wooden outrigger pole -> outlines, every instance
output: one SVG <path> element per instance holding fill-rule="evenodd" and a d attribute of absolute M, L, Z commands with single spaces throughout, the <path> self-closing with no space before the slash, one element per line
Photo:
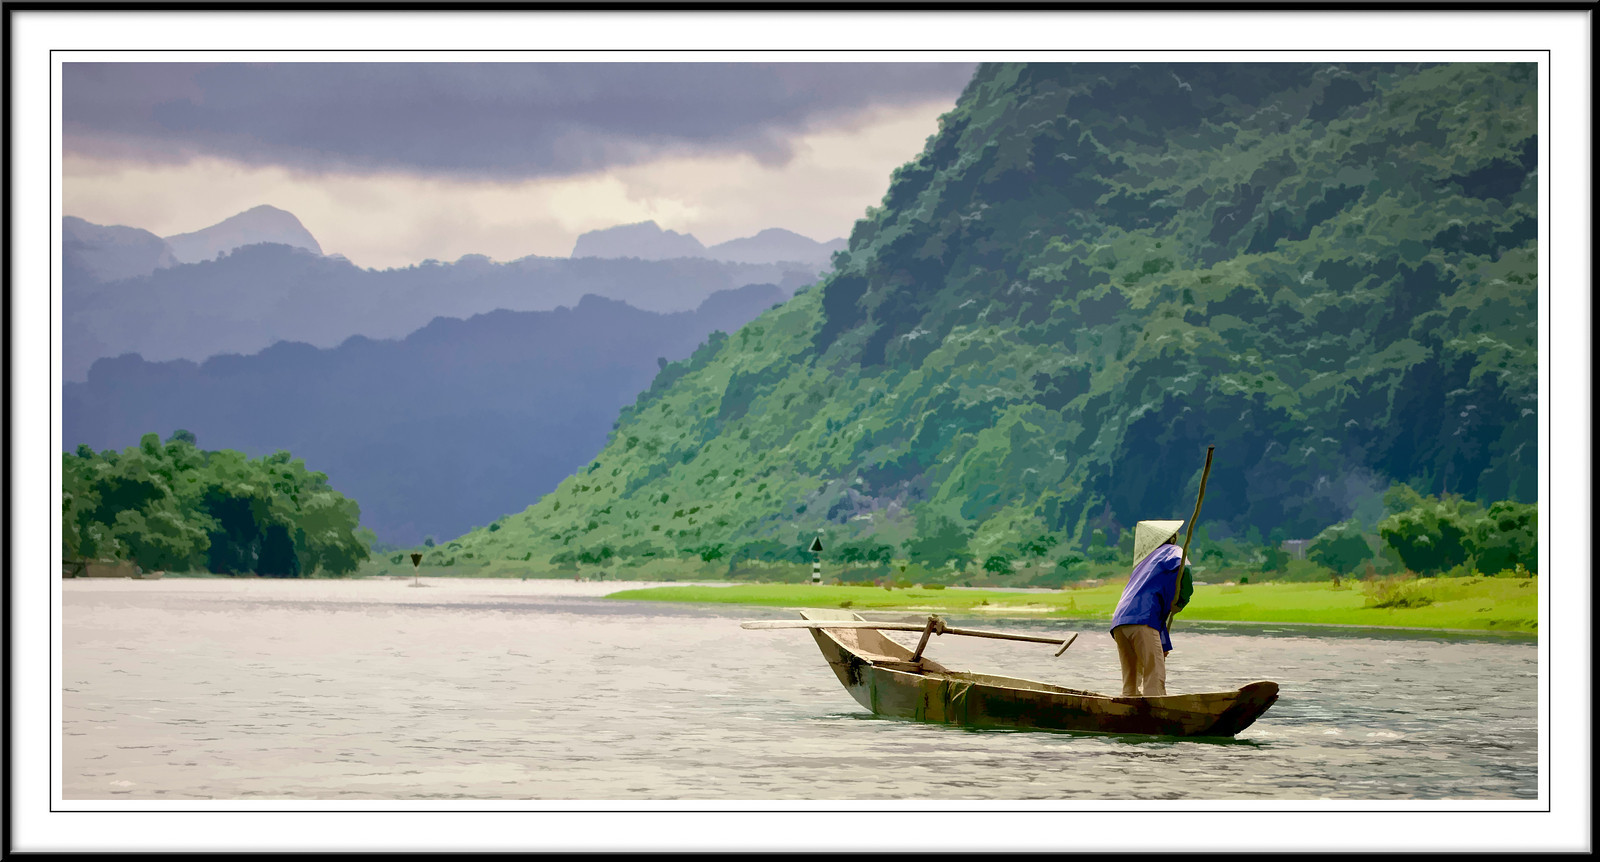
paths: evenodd
<path fill-rule="evenodd" d="M 931 616 L 927 624 L 866 621 L 767 620 L 740 623 L 742 629 L 866 629 L 888 631 L 911 631 L 923 633 L 923 638 L 917 649 L 917 656 L 925 648 L 929 634 L 948 634 L 1049 644 L 1062 646 L 1062 652 L 1077 638 L 1076 634 L 1068 639 L 1023 635 L 946 626 L 941 617 Z"/>

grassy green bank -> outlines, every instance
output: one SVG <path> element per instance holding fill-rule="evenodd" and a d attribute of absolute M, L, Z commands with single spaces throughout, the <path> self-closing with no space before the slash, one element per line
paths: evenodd
<path fill-rule="evenodd" d="M 726 566 L 709 566 L 699 561 L 671 560 L 645 565 L 562 567 L 545 563 L 514 560 L 457 563 L 448 565 L 430 563 L 425 559 L 420 569 L 414 568 L 409 559 L 393 560 L 395 553 L 374 554 L 374 559 L 362 563 L 352 577 L 411 577 L 418 574 L 423 578 L 478 578 L 643 581 L 675 581 L 712 582 L 730 580 Z M 790 566 L 797 574 L 802 567 Z M 778 580 L 782 575 L 763 579 Z M 809 577 L 809 568 L 803 573 Z"/>
<path fill-rule="evenodd" d="M 1272 582 L 1260 584 L 1198 586 L 1191 604 L 1181 618 L 1194 621 L 1261 622 L 1474 630 L 1537 634 L 1537 578 L 1437 578 L 1400 581 L 1348 582 L 1336 588 L 1329 583 Z M 663 587 L 610 593 L 609 599 L 678 602 L 739 604 L 778 607 L 846 607 L 856 610 L 894 610 L 1099 619 L 1109 619 L 1121 592 L 1120 582 L 1078 589 L 1026 592 L 913 588 L 888 590 L 871 586 L 821 586 L 786 584 L 744 584 L 725 587 Z"/>

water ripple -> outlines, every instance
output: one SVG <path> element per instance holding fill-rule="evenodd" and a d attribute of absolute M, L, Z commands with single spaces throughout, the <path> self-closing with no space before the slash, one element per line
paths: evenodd
<path fill-rule="evenodd" d="M 1177 691 L 1222 690 L 1262 677 L 1280 682 L 1283 699 L 1236 740 L 1214 740 L 968 729 L 877 718 L 851 701 L 804 633 L 740 631 L 738 619 L 790 617 L 784 610 L 658 606 L 563 593 L 571 582 L 440 581 L 424 603 L 393 582 L 166 581 L 64 583 L 63 779 L 67 798 L 708 800 L 1529 799 L 1537 797 L 1537 652 L 1532 641 L 1409 635 L 1388 640 L 1369 631 L 1322 637 L 1281 627 L 1256 633 L 1199 626 L 1176 631 L 1168 684 Z M 1108 691 L 1119 679 L 1115 646 L 1103 631 L 1073 624 L 1086 635 L 1060 660 L 1042 647 L 944 637 L 929 652 L 946 664 Z M 1061 621 L 1027 621 L 1018 630 L 1062 630 Z"/>

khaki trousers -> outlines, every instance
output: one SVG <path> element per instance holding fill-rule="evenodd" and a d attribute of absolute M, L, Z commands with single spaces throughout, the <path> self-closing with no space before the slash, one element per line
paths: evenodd
<path fill-rule="evenodd" d="M 1121 625 L 1111 631 L 1117 645 L 1123 678 L 1122 696 L 1162 696 L 1166 695 L 1165 680 L 1165 656 L 1157 629 L 1144 625 Z"/>

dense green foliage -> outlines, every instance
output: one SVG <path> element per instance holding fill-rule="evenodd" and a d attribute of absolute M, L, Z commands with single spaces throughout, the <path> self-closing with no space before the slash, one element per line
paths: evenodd
<path fill-rule="evenodd" d="M 1451 496 L 1443 498 L 1431 497 L 1418 499 L 1415 504 L 1384 519 L 1378 526 L 1379 535 L 1396 553 L 1409 570 L 1426 575 L 1439 575 L 1459 569 L 1489 574 L 1520 569 L 1537 573 L 1537 506 L 1510 501 L 1497 501 L 1486 508 L 1473 502 Z"/>
<path fill-rule="evenodd" d="M 449 559 L 504 560 L 794 559 L 819 531 L 831 547 L 866 543 L 927 567 L 1022 565 L 1042 547 L 1055 559 L 1112 557 L 1136 519 L 1188 516 L 1206 443 L 1218 446 L 1204 514 L 1215 539 L 1310 536 L 1351 517 L 1396 481 L 1466 499 L 1533 501 L 1537 493 L 1536 85 L 1531 64 L 1364 65 L 1219 63 L 1183 65 L 984 65 L 918 157 L 895 172 L 882 206 L 869 210 L 822 283 L 672 366 L 621 416 L 605 450 L 536 505 L 450 543 Z"/>
<path fill-rule="evenodd" d="M 1359 524 L 1353 521 L 1344 521 L 1329 527 L 1320 533 L 1307 548 L 1307 558 L 1339 575 L 1351 574 L 1375 556 L 1371 547 L 1361 532 Z"/>
<path fill-rule="evenodd" d="M 84 446 L 62 458 L 63 555 L 67 559 L 125 559 L 146 570 L 197 571 L 289 577 L 350 573 L 368 556 L 371 532 L 359 526 L 359 506 L 328 486 L 326 475 L 309 471 L 286 451 L 253 460 L 233 450 L 209 451 L 198 449 L 193 434 L 178 430 L 164 445 L 156 434 L 144 434 L 138 446 L 96 453 Z"/>

